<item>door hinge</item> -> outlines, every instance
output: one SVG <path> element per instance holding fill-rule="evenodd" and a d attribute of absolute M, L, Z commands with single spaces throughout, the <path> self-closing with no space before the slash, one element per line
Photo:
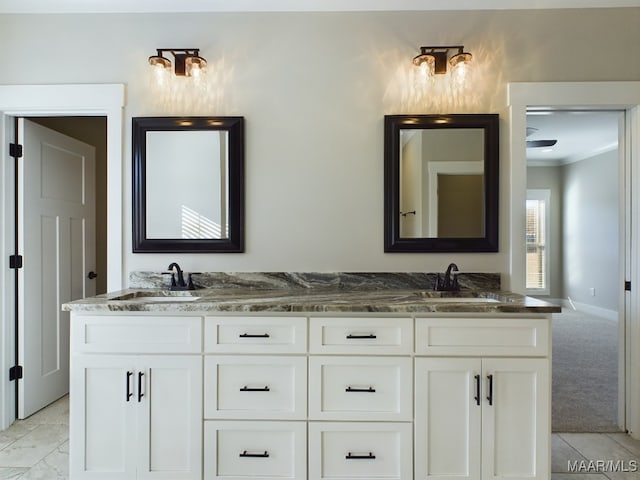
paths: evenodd
<path fill-rule="evenodd" d="M 9 263 L 10 269 L 19 269 L 23 267 L 23 259 L 22 255 L 11 255 L 9 258 Z"/>
<path fill-rule="evenodd" d="M 625 281 L 625 291 L 631 291 L 631 281 Z"/>
<path fill-rule="evenodd" d="M 23 377 L 23 367 L 19 365 L 12 367 L 9 370 L 9 380 L 11 381 L 24 378 Z"/>
<path fill-rule="evenodd" d="M 14 143 L 10 143 L 9 146 L 9 152 L 11 157 L 18 158 L 22 158 L 23 152 L 23 146 L 19 144 Z"/>

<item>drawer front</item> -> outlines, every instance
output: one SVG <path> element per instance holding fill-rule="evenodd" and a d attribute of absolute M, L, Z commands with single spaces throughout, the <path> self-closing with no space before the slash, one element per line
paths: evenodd
<path fill-rule="evenodd" d="M 307 317 L 240 317 L 205 317 L 205 352 L 248 353 L 306 353 L 307 347 Z"/>
<path fill-rule="evenodd" d="M 263 422 L 206 421 L 204 428 L 204 458 L 205 480 L 236 480 L 241 479 L 262 480 L 285 479 L 297 480 L 306 478 L 306 424 L 302 422 Z"/>
<path fill-rule="evenodd" d="M 412 360 L 408 357 L 319 357 L 309 358 L 309 417 L 313 419 L 332 420 L 363 420 L 410 421 L 412 417 Z"/>
<path fill-rule="evenodd" d="M 416 318 L 416 351 L 417 355 L 496 356 L 548 356 L 550 352 L 550 320 L 546 318 L 515 318 Z"/>
<path fill-rule="evenodd" d="M 98 352 L 115 353 L 200 353 L 202 349 L 202 317 L 176 316 L 118 315 L 99 316 L 87 315 L 75 315 L 72 311 L 71 330 L 71 339 L 73 351 L 88 353 Z"/>
<path fill-rule="evenodd" d="M 409 318 L 326 318 L 310 318 L 310 352 L 327 354 L 342 353 L 354 353 L 390 355 L 409 354 L 413 351 L 413 320 Z"/>
<path fill-rule="evenodd" d="M 407 480 L 412 479 L 412 423 L 358 423 L 354 422 L 336 423 L 312 422 L 309 426 L 309 480 L 322 480 L 327 479 L 336 480 L 369 479 Z"/>
<path fill-rule="evenodd" d="M 205 356 L 205 418 L 256 419 L 306 419 L 307 357 L 232 356 Z"/>

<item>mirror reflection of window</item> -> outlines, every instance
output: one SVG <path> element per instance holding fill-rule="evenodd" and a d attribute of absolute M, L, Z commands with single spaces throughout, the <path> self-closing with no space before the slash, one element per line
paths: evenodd
<path fill-rule="evenodd" d="M 146 151 L 148 160 L 146 166 L 146 178 L 147 238 L 154 239 L 172 238 L 195 239 L 215 239 L 228 238 L 228 181 L 227 168 L 228 148 L 227 131 L 148 131 L 146 141 Z"/>

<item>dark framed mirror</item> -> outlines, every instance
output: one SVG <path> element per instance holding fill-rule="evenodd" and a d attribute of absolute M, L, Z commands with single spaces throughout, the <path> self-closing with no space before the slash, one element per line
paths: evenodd
<path fill-rule="evenodd" d="M 384 252 L 498 252 L 499 140 L 499 118 L 497 114 L 453 114 L 449 115 L 388 115 L 384 120 Z"/>
<path fill-rule="evenodd" d="M 244 117 L 133 117 L 132 122 L 133 173 L 132 179 L 133 195 L 133 253 L 227 253 L 244 252 Z"/>

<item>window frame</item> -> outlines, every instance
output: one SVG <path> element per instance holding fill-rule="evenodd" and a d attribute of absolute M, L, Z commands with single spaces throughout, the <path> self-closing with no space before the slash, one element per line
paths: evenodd
<path fill-rule="evenodd" d="M 527 288 L 528 264 L 525 257 L 525 290 L 527 295 L 550 295 L 550 286 L 551 282 L 550 267 L 550 252 L 551 248 L 550 241 L 551 231 L 550 233 L 551 189 L 527 189 L 526 194 L 526 201 L 532 200 L 543 201 L 545 205 L 545 226 L 544 245 L 545 249 L 544 270 L 544 288 Z M 526 226 L 526 219 L 525 222 L 525 256 L 527 255 Z M 526 204 L 525 206 L 525 216 L 526 214 Z"/>

